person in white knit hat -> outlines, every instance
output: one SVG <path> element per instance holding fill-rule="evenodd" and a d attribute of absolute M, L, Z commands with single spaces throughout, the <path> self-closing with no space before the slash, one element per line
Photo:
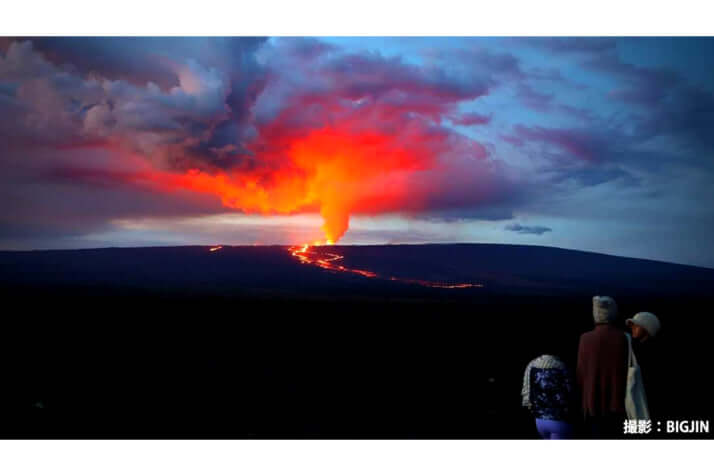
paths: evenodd
<path fill-rule="evenodd" d="M 642 343 L 656 336 L 661 326 L 659 319 L 653 314 L 649 312 L 639 312 L 630 319 L 626 319 L 626 325 L 631 328 L 632 337 Z"/>
<path fill-rule="evenodd" d="M 661 418 L 666 402 L 662 400 L 667 396 L 667 388 L 669 381 L 667 374 L 669 365 L 663 359 L 662 353 L 665 349 L 661 346 L 660 338 L 654 339 L 659 335 L 661 327 L 660 320 L 651 312 L 639 312 L 625 322 L 632 335 L 632 342 L 634 354 L 636 355 L 647 394 L 648 406 L 650 414 L 653 418 Z"/>
<path fill-rule="evenodd" d="M 625 399 L 627 372 L 628 343 L 625 335 L 618 323 L 618 307 L 614 299 L 608 296 L 593 296 L 592 301 L 592 314 L 594 329 L 581 335 L 579 345 L 576 372 L 576 380 L 581 398 L 581 407 L 584 420 L 584 428 L 591 438 L 616 438 L 622 435 L 622 423 L 626 416 Z"/>

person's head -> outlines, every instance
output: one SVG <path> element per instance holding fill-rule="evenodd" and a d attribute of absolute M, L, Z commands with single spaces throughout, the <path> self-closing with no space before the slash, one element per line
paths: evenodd
<path fill-rule="evenodd" d="M 632 318 L 626 320 L 626 324 L 631 330 L 633 338 L 643 342 L 656 336 L 661 326 L 658 318 L 654 314 L 647 312 L 639 312 Z"/>
<path fill-rule="evenodd" d="M 603 324 L 612 323 L 617 319 L 618 313 L 618 309 L 614 299 L 608 296 L 595 296 L 592 298 L 593 306 L 593 316 L 595 324 Z"/>

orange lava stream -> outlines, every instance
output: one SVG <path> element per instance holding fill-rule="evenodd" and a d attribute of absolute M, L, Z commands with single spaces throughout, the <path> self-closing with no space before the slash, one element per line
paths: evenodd
<path fill-rule="evenodd" d="M 434 288 L 451 289 L 482 288 L 483 284 L 469 283 L 447 283 L 424 280 L 401 278 L 392 276 L 388 277 L 381 276 L 374 272 L 366 270 L 346 267 L 335 263 L 345 258 L 344 256 L 322 250 L 317 247 L 305 244 L 301 246 L 294 246 L 287 249 L 292 256 L 297 258 L 301 264 L 311 264 L 330 271 L 357 274 L 369 278 L 377 278 Z"/>
<path fill-rule="evenodd" d="M 288 248 L 292 255 L 297 258 L 301 263 L 308 264 L 312 264 L 324 269 L 341 272 L 346 272 L 361 275 L 370 278 L 375 278 L 379 276 L 375 273 L 370 271 L 352 268 L 348 268 L 342 265 L 333 264 L 337 261 L 342 260 L 345 256 L 327 252 L 311 250 L 309 245 L 306 244 L 300 247 L 295 246 Z"/>
<path fill-rule="evenodd" d="M 219 246 L 221 245 L 214 247 L 213 247 L 209 249 L 209 252 L 214 252 L 219 250 L 223 248 L 223 246 Z"/>

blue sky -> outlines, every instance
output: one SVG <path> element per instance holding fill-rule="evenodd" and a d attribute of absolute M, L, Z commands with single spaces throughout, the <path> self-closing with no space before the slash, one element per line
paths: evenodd
<path fill-rule="evenodd" d="M 0 139 L 4 144 L 0 221 L 0 249 L 64 248 L 177 244 L 286 244 L 324 239 L 321 226 L 334 224 L 341 244 L 448 242 L 520 243 L 553 246 L 714 267 L 714 255 L 708 247 L 714 238 L 713 184 L 714 38 L 389 38 L 52 38 L 0 38 Z M 311 159 L 297 158 L 295 150 L 305 151 Z"/>

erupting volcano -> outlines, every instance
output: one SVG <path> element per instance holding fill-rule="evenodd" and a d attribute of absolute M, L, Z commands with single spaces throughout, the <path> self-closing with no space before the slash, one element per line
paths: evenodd
<path fill-rule="evenodd" d="M 171 188 L 184 188 L 195 191 L 218 195 L 224 206 L 241 210 L 246 213 L 275 214 L 289 214 L 303 212 L 319 212 L 324 221 L 322 228 L 326 244 L 336 244 L 347 230 L 351 213 L 375 214 L 401 211 L 418 207 L 423 195 L 415 185 L 415 174 L 433 169 L 436 165 L 433 138 L 422 131 L 416 131 L 396 137 L 377 131 L 351 131 L 340 128 L 321 128 L 298 137 L 273 141 L 282 144 L 281 150 L 262 153 L 255 166 L 224 170 L 204 170 L 192 169 L 181 175 L 174 173 L 155 174 L 152 179 Z"/>
<path fill-rule="evenodd" d="M 347 267 L 336 263 L 344 259 L 345 256 L 326 251 L 320 245 L 312 246 L 305 244 L 301 246 L 293 246 L 288 249 L 292 256 L 296 257 L 301 263 L 305 264 L 314 265 L 330 271 L 356 274 L 369 278 L 376 278 L 435 288 L 452 289 L 477 288 L 483 287 L 483 284 L 469 283 L 449 283 L 415 279 L 403 278 L 392 276 L 383 276 L 377 273 L 367 270 Z"/>

